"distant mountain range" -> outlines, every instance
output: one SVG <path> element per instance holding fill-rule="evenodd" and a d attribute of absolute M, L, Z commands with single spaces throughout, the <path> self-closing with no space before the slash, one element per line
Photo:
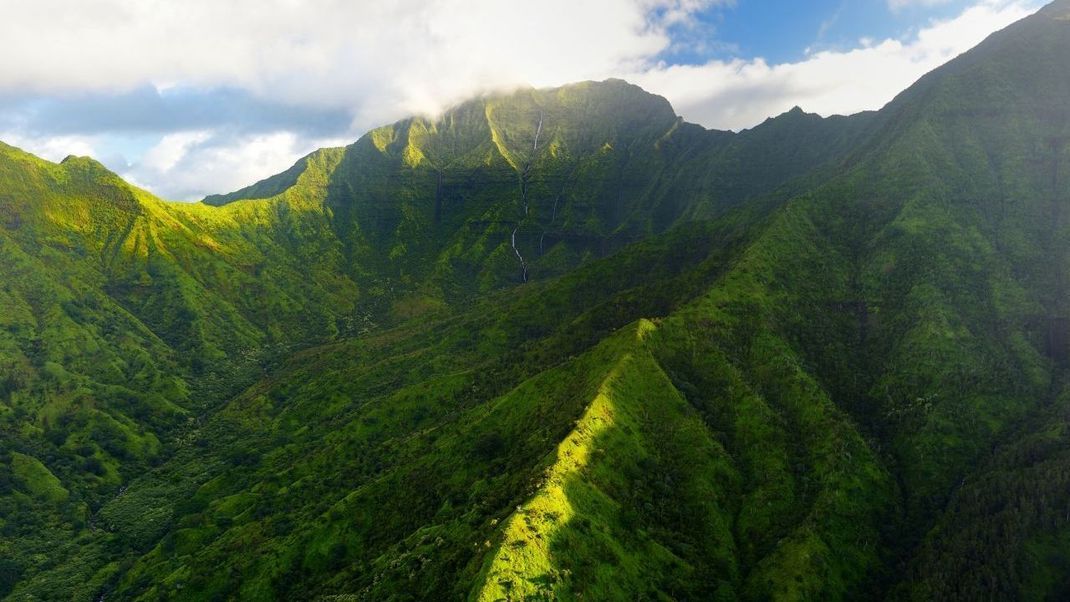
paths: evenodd
<path fill-rule="evenodd" d="M 707 130 L 679 119 L 667 101 L 617 79 L 472 99 L 433 119 L 412 118 L 370 132 L 349 147 L 319 150 L 271 179 L 193 204 L 166 202 L 121 180 L 93 159 L 71 157 L 56 165 L 0 143 L 0 598 L 12 600 L 738 600 L 1062 600 L 1070 594 L 1070 0 L 1059 0 L 929 74 L 877 112 L 825 119 L 796 109 L 740 133 Z"/>

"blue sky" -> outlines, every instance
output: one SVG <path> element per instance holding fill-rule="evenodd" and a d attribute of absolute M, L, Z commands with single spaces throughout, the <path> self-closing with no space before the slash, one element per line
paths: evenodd
<path fill-rule="evenodd" d="M 187 200 L 237 188 L 284 169 L 300 156 L 320 146 L 348 144 L 370 128 L 415 113 L 432 114 L 473 95 L 525 85 L 552 86 L 579 80 L 622 77 L 667 97 L 683 117 L 708 127 L 739 130 L 796 106 L 825 115 L 878 108 L 920 76 L 979 42 L 984 36 L 1038 9 L 1041 0 L 583 0 L 394 0 L 376 3 L 347 0 L 5 0 L 5 17 L 0 23 L 0 139 L 57 161 L 68 154 L 90 154 L 130 180 L 168 198 Z"/>
<path fill-rule="evenodd" d="M 760 57 L 775 63 L 796 61 L 817 50 L 845 50 L 856 47 L 860 38 L 882 39 L 907 37 L 933 20 L 953 18 L 975 3 L 964 0 L 890 3 L 886 0 L 809 0 L 805 2 L 782 0 L 769 0 L 758 2 L 742 0 L 727 6 L 711 6 L 697 14 L 695 21 L 701 24 L 702 37 L 715 39 L 719 42 L 701 50 L 690 48 L 683 52 L 666 54 L 666 60 L 694 64 L 740 56 L 749 58 Z M 686 31 L 680 34 L 687 37 Z"/>
<path fill-rule="evenodd" d="M 762 57 L 771 62 L 779 63 L 801 60 L 810 51 L 825 49 L 843 50 L 855 47 L 861 37 L 882 38 L 907 36 L 935 19 L 953 18 L 974 3 L 964 0 L 889 3 L 885 0 L 810 0 L 803 2 L 784 0 L 767 0 L 758 2 L 742 0 L 729 5 L 710 6 L 696 15 L 693 21 L 700 27 L 682 28 L 676 33 L 686 38 L 698 33 L 703 39 L 715 42 L 703 48 L 690 47 L 677 52 L 667 52 L 663 59 L 673 62 L 697 64 L 713 59 L 748 58 Z"/>

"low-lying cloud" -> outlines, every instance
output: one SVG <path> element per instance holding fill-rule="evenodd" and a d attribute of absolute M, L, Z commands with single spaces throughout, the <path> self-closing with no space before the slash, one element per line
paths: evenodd
<path fill-rule="evenodd" d="M 1037 0 L 982 0 L 952 20 L 931 23 L 902 39 L 860 40 L 855 49 L 812 53 L 799 62 L 773 65 L 761 59 L 715 60 L 698 66 L 662 63 L 693 30 L 688 26 L 702 11 L 730 5 L 734 0 L 543 0 L 403 0 L 381 3 L 340 0 L 79 0 L 6 0 L 0 36 L 0 138 L 56 160 L 69 153 L 92 154 L 123 175 L 165 197 L 190 199 L 237 188 L 283 169 L 317 146 L 351 141 L 369 128 L 414 113 L 432 114 L 471 95 L 520 85 L 551 86 L 579 80 L 622 76 L 670 99 L 683 117 L 711 128 L 747 128 L 796 104 L 823 115 L 879 108 L 921 75 L 1038 7 Z"/>

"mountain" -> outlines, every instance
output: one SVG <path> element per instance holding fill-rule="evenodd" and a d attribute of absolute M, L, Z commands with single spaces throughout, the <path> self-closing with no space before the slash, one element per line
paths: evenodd
<path fill-rule="evenodd" d="M 280 366 L 296 350 L 385 331 L 408 320 L 441 319 L 464 312 L 474 301 L 490 314 L 513 293 L 495 293 L 524 279 L 517 254 L 532 257 L 532 281 L 611 253 L 646 234 L 621 235 L 628 220 L 641 224 L 643 234 L 684 222 L 683 210 L 721 212 L 774 187 L 777 181 L 763 179 L 752 191 L 710 200 L 681 166 L 685 152 L 709 153 L 727 164 L 755 152 L 765 128 L 795 127 L 822 140 L 860 135 L 838 123 L 792 113 L 743 135 L 707 131 L 681 122 L 664 100 L 618 81 L 478 100 L 447 113 L 437 125 L 411 120 L 372 132 L 347 149 L 327 149 L 306 157 L 288 172 L 232 196 L 222 207 L 166 203 L 123 182 L 90 158 L 69 158 L 57 166 L 6 146 L 1 157 L 5 314 L 2 428 L 5 433 L 0 483 L 6 504 L 4 523 L 5 592 L 19 584 L 29 596 L 89 597 L 113 578 L 118 558 L 131 559 L 170 528 L 174 510 L 158 506 L 192 494 L 196 481 L 211 472 L 199 467 L 210 452 L 197 454 L 177 489 L 143 495 L 130 480 L 158 465 L 162 471 L 180 462 L 174 458 L 222 411 L 220 405 Z M 534 330 L 549 333 L 556 319 L 584 312 L 584 303 L 604 304 L 615 293 L 639 285 L 640 270 L 612 285 L 600 281 L 610 276 L 568 285 L 569 297 L 557 298 L 558 315 L 528 311 L 531 331 L 508 325 L 510 346 L 524 341 Z M 654 194 L 637 195 L 636 208 L 619 212 L 617 202 L 625 197 L 618 173 L 644 170 L 687 196 L 672 210 L 680 215 L 657 227 Z M 547 167 L 515 167 L 528 143 L 494 115 L 543 115 Z M 647 264 L 668 279 L 714 248 L 692 231 Z M 762 167 L 781 180 L 831 160 L 837 147 L 821 144 L 822 153 L 788 149 L 774 160 L 801 167 Z M 139 532 L 117 536 L 110 508 L 150 494 L 152 508 L 140 508 L 125 521 Z M 631 302 L 660 312 L 690 289 L 651 291 Z M 704 178 L 741 182 L 727 167 Z M 670 159 L 658 158 L 659 149 L 680 141 Z M 531 218 L 518 219 L 526 194 Z M 623 327 L 631 318 L 597 317 Z M 458 155 L 441 169 L 428 162 Z M 568 343 L 580 350 L 598 336 Z M 269 199 L 240 200 L 238 197 L 274 193 Z M 645 166 L 650 155 L 663 165 Z"/>
<path fill-rule="evenodd" d="M 742 133 L 708 131 L 680 120 L 665 100 L 617 80 L 475 98 L 433 119 L 414 118 L 372 131 L 347 148 L 318 150 L 276 177 L 193 205 L 163 202 L 84 157 L 53 164 L 0 145 L 0 542 L 0 597 L 31 599 L 724 599 L 1063 599 L 1070 593 L 1070 428 L 1067 186 L 1070 2 L 1059 0 L 921 79 L 878 112 L 824 119 L 795 109 Z"/>
<path fill-rule="evenodd" d="M 767 195 L 817 167 L 837 161 L 866 131 L 872 115 L 827 120 L 795 110 L 743 134 L 707 131 L 678 119 L 668 102 L 620 80 L 584 83 L 551 90 L 526 90 L 474 100 L 453 108 L 436 120 L 414 118 L 374 130 L 349 147 L 326 169 L 327 188 L 306 195 L 331 210 L 333 230 L 362 279 L 382 281 L 381 289 L 402 289 L 456 301 L 475 291 L 486 292 L 508 285 L 561 274 L 578 265 L 689 219 L 711 218 L 750 198 Z M 285 172 L 237 192 L 205 199 L 214 206 L 264 197 L 277 198 L 301 189 L 300 175 L 316 157 L 335 156 L 333 149 L 309 155 Z"/>

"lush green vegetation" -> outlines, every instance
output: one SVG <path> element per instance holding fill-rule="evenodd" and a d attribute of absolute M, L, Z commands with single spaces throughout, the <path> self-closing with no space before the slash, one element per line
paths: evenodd
<path fill-rule="evenodd" d="M 0 144 L 0 599 L 339 599 L 403 600 L 624 599 L 806 600 L 1061 599 L 1070 593 L 1070 429 L 1068 414 L 1070 227 L 1065 214 L 1070 133 L 1070 4 L 1059 1 L 921 80 L 880 112 L 826 120 L 794 110 L 741 134 L 707 131 L 679 120 L 665 101 L 618 80 L 471 100 L 435 120 L 411 119 L 373 131 L 348 148 L 320 150 L 265 182 L 193 206 L 160 201 L 84 157 L 53 164 Z"/>

